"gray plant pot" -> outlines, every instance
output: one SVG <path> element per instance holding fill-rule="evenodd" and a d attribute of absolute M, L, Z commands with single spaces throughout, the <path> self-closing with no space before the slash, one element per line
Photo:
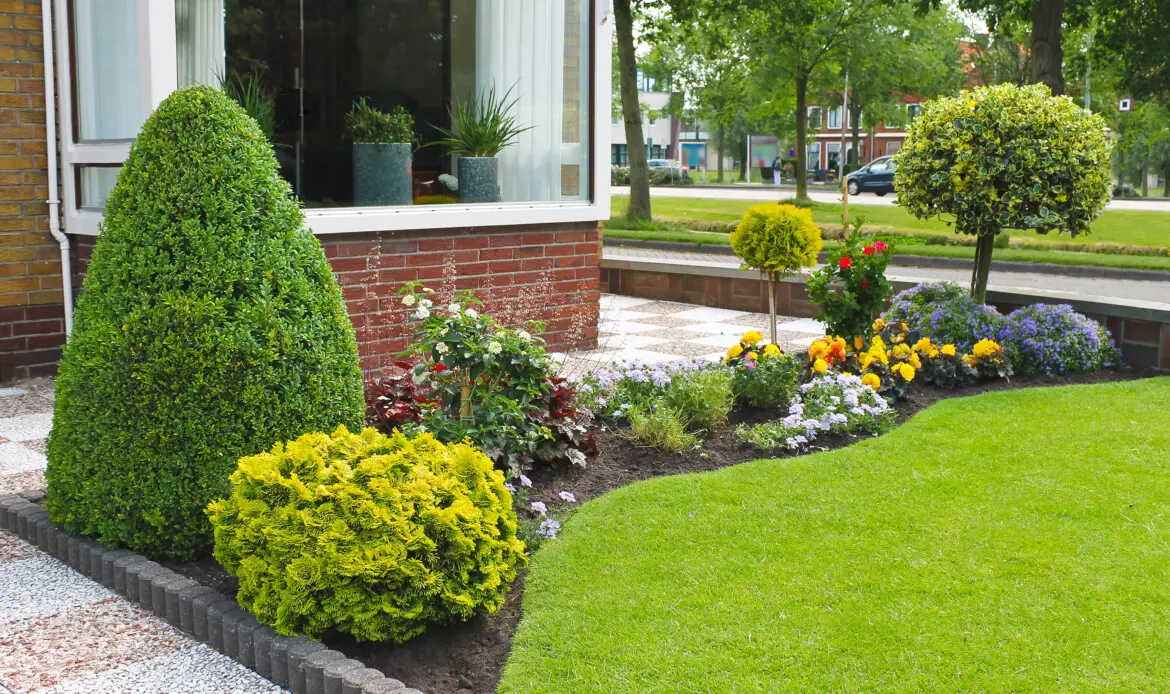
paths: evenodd
<path fill-rule="evenodd" d="M 353 143 L 354 201 L 357 206 L 391 205 L 410 205 L 413 201 L 412 161 L 412 146 L 407 143 Z"/>
<path fill-rule="evenodd" d="M 461 201 L 465 203 L 481 203 L 498 202 L 500 198 L 498 179 L 498 160 L 494 157 L 461 157 L 459 161 L 458 190 Z"/>

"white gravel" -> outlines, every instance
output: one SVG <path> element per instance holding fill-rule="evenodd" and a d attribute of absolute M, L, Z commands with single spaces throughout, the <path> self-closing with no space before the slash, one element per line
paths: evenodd
<path fill-rule="evenodd" d="M 201 644 L 171 655 L 137 662 L 84 677 L 70 680 L 51 687 L 34 690 L 37 694 L 192 694 L 281 694 L 286 691 L 208 647 Z"/>
<path fill-rule="evenodd" d="M 21 443 L 14 441 L 0 443 L 0 476 L 4 476 L 45 469 L 47 465 L 47 460 L 46 456 Z"/>
<path fill-rule="evenodd" d="M 42 553 L 35 557 L 0 563 L 0 625 L 17 620 L 56 613 L 68 608 L 114 597 L 114 593 L 97 583 L 85 578 L 70 568 Z"/>
<path fill-rule="evenodd" d="M 15 441 L 23 441 L 47 438 L 52 426 L 52 412 L 48 411 L 0 419 L 0 437 Z"/>

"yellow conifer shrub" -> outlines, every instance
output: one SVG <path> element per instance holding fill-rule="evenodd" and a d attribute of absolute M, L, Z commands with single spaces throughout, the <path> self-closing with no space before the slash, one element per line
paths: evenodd
<path fill-rule="evenodd" d="M 525 546 L 516 536 L 517 521 L 503 476 L 483 453 L 466 444 L 444 445 L 425 433 L 410 440 L 398 432 L 389 437 L 369 428 L 357 435 L 340 426 L 333 434 L 311 433 L 258 455 L 241 458 L 231 478 L 231 496 L 212 503 L 207 510 L 214 528 L 215 558 L 240 581 L 238 601 L 258 619 L 283 634 L 303 633 L 317 638 L 330 629 L 349 634 L 359 641 L 405 641 L 424 632 L 429 624 L 458 622 L 499 609 L 518 567 L 526 563 Z"/>

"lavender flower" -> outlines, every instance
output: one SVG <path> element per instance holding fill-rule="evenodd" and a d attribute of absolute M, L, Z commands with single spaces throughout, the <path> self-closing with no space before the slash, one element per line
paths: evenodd
<path fill-rule="evenodd" d="M 530 479 L 524 474 L 519 475 L 519 479 L 521 486 L 528 488 L 532 488 L 532 483 Z"/>
<path fill-rule="evenodd" d="M 551 518 L 545 518 L 540 524 L 537 530 L 538 535 L 546 539 L 555 539 L 557 536 L 561 528 L 560 522 Z"/>
<path fill-rule="evenodd" d="M 547 507 L 545 503 L 537 501 L 531 503 L 531 510 L 538 513 L 542 516 L 547 516 Z"/>
<path fill-rule="evenodd" d="M 562 491 L 557 495 L 563 500 L 572 503 L 576 503 L 576 499 L 575 495 L 570 492 L 566 491 Z"/>

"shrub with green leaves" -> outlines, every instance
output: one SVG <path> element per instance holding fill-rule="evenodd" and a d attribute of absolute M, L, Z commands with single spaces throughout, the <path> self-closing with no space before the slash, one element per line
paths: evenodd
<path fill-rule="evenodd" d="M 282 634 L 303 633 L 316 638 L 331 630 L 350 635 L 359 641 L 407 641 L 433 624 L 449 624 L 499 610 L 518 567 L 525 564 L 524 544 L 516 537 L 517 521 L 503 476 L 486 456 L 468 444 L 442 444 L 426 433 L 410 440 L 399 431 L 389 437 L 369 428 L 356 435 L 341 427 L 332 434 L 314 433 L 275 447 L 269 452 L 242 458 L 231 478 L 231 496 L 210 504 L 207 511 L 215 530 L 215 558 L 239 580 L 239 604 Z"/>
<path fill-rule="evenodd" d="M 681 373 L 674 376 L 663 394 L 662 405 L 677 413 L 690 427 L 700 430 L 709 430 L 725 423 L 734 404 L 734 395 L 732 385 L 732 376 L 729 370 L 720 368 L 710 368 Z"/>
<path fill-rule="evenodd" d="M 629 428 L 625 435 L 633 443 L 652 447 L 670 453 L 676 453 L 699 445 L 700 440 L 697 435 L 689 431 L 690 423 L 677 411 L 659 404 L 652 406 L 635 406 L 626 411 Z"/>
<path fill-rule="evenodd" d="M 732 369 L 733 379 L 733 389 L 736 397 L 745 401 L 753 407 L 768 409 L 788 407 L 797 394 L 804 370 L 804 363 L 792 355 L 780 354 L 773 356 L 763 356 L 758 360 L 738 362 Z"/>
<path fill-rule="evenodd" d="M 921 115 L 917 118 L 896 158 L 895 184 L 899 204 L 920 219 L 952 214 L 957 231 L 979 237 L 971 294 L 980 303 L 984 302 L 994 239 L 1002 229 L 1024 229 L 1038 232 L 1067 231 L 1074 236 L 1087 231 L 1110 197 L 1109 130 L 1104 119 L 1083 109 L 1066 96 L 1053 97 L 1046 85 L 1001 85 L 974 88 L 955 97 L 927 101 Z"/>
<path fill-rule="evenodd" d="M 413 144 L 416 139 L 413 116 L 401 105 L 396 106 L 390 113 L 383 112 L 369 105 L 364 96 L 353 104 L 352 110 L 346 115 L 345 122 L 350 135 L 354 142 L 361 143 L 394 144 Z"/>
<path fill-rule="evenodd" d="M 169 95 L 144 124 L 106 204 L 104 222 L 75 312 L 75 325 L 58 370 L 53 430 L 48 442 L 47 507 L 53 519 L 69 531 L 158 557 L 193 558 L 209 551 L 213 534 L 202 509 L 229 490 L 228 479 L 238 459 L 307 432 L 363 423 L 364 401 L 355 337 L 327 258 L 307 228 L 262 131 L 229 96 L 211 87 L 189 87 Z"/>

